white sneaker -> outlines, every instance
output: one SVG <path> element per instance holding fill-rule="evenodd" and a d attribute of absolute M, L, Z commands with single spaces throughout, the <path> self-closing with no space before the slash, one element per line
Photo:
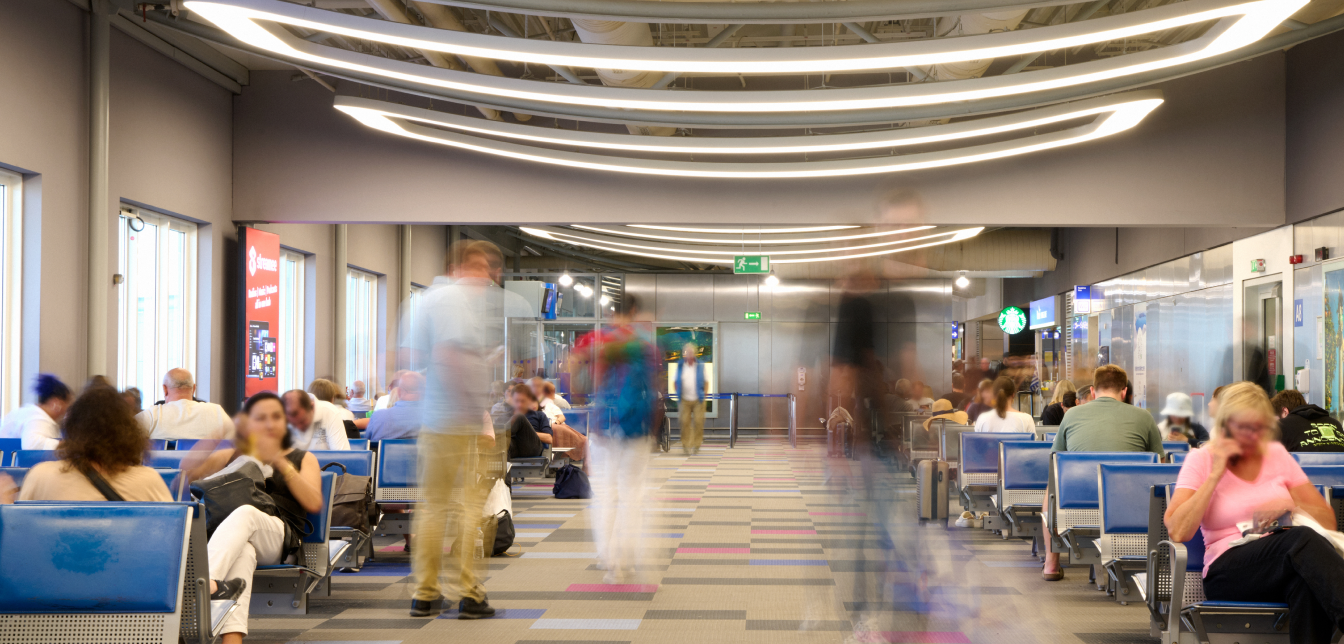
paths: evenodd
<path fill-rule="evenodd" d="M 963 528 L 968 528 L 973 526 L 974 515 L 968 511 L 964 511 L 961 515 L 955 522 L 956 527 Z"/>

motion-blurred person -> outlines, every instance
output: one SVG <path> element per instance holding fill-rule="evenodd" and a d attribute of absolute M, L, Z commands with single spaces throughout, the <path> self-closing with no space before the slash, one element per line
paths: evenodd
<path fill-rule="evenodd" d="M 220 405 L 195 400 L 196 384 L 190 371 L 178 368 L 169 370 L 163 379 L 164 400 L 137 414 L 136 420 L 151 439 L 177 440 L 186 439 L 225 440 L 234 438 L 235 430 L 234 423 Z"/>
<path fill-rule="evenodd" d="M 606 583 L 614 583 L 637 570 L 640 559 L 645 510 L 646 474 L 652 448 L 650 440 L 656 405 L 661 404 L 656 382 L 657 365 L 656 350 L 646 333 L 633 325 L 638 309 L 637 297 L 627 293 L 620 302 L 611 327 L 603 334 L 595 377 L 598 418 L 590 447 L 597 521 L 595 535 L 601 564 L 606 570 Z"/>
<path fill-rule="evenodd" d="M 572 405 L 556 392 L 555 384 L 549 380 L 541 377 L 533 377 L 529 382 L 542 407 L 548 414 L 552 412 L 548 408 L 554 408 L 559 411 L 571 409 Z"/>
<path fill-rule="evenodd" d="M 348 398 L 346 407 L 352 412 L 357 415 L 362 415 L 372 411 L 375 402 L 366 398 L 366 387 L 363 381 L 356 380 L 352 384 L 347 394 Z"/>
<path fill-rule="evenodd" d="M 884 396 L 884 401 L 895 411 L 918 411 L 918 404 L 912 398 L 912 391 L 913 385 L 909 380 L 902 378 L 896 381 L 892 388 L 892 395 L 889 397 Z"/>
<path fill-rule="evenodd" d="M 979 381 L 974 400 L 968 405 L 966 409 L 968 417 L 970 423 L 975 423 L 980 415 L 986 411 L 993 409 L 994 394 L 993 393 L 993 385 L 994 381 L 989 379 Z"/>
<path fill-rule="evenodd" d="M 342 417 L 336 411 L 333 405 L 319 400 L 315 401 L 308 393 L 301 390 L 296 389 L 285 392 L 282 399 L 294 445 L 303 450 L 350 450 Z"/>
<path fill-rule="evenodd" d="M 1077 394 L 1074 392 L 1066 392 L 1060 398 L 1060 402 L 1049 405 L 1042 411 L 1041 418 L 1041 425 L 1048 426 L 1058 426 L 1062 420 L 1066 412 L 1077 405 Z"/>
<path fill-rule="evenodd" d="M 1185 441 L 1192 447 L 1196 447 L 1209 440 L 1209 433 L 1202 425 L 1192 419 L 1194 415 L 1192 401 L 1189 395 L 1181 392 L 1172 392 L 1167 397 L 1165 406 L 1158 414 L 1164 418 L 1158 425 L 1159 432 L 1165 441 Z"/>
<path fill-rule="evenodd" d="M 396 400 L 397 391 L 401 377 L 409 371 L 407 370 L 397 370 L 389 384 L 389 388 L 388 392 L 378 397 L 374 406 L 373 411 L 385 409 L 394 404 Z"/>
<path fill-rule="evenodd" d="M 371 441 L 379 441 L 387 439 L 408 439 L 415 438 L 419 435 L 422 419 L 421 399 L 424 389 L 424 376 L 415 372 L 409 372 L 402 376 L 398 389 L 399 397 L 397 404 L 391 408 L 375 411 L 370 418 L 365 437 Z"/>
<path fill-rule="evenodd" d="M 515 414 L 515 410 L 511 404 L 508 390 L 510 386 L 504 381 L 496 381 L 492 383 L 490 397 L 492 404 L 489 412 L 494 426 L 503 427 L 507 425 Z"/>
<path fill-rule="evenodd" d="M 932 388 L 928 386 L 921 381 L 915 381 L 912 388 L 913 401 L 917 408 L 921 410 L 930 410 L 934 402 Z"/>
<path fill-rule="evenodd" d="M 1279 420 L 1279 440 L 1289 452 L 1344 452 L 1344 431 L 1341 427 L 1341 423 L 1330 416 L 1324 409 L 1312 404 L 1308 404 L 1300 392 L 1293 390 L 1285 390 L 1275 395 L 1271 401 Z"/>
<path fill-rule="evenodd" d="M 1017 391 L 1017 384 L 1008 376 L 1000 376 L 993 382 L 994 408 L 980 415 L 975 422 L 975 433 L 1033 433 L 1035 429 L 1034 419 L 1028 414 L 1016 410 L 1014 401 Z"/>
<path fill-rule="evenodd" d="M 141 391 L 136 387 L 129 387 L 122 392 L 123 399 L 127 401 L 132 413 L 138 413 L 143 410 L 143 400 Z"/>
<path fill-rule="evenodd" d="M 60 423 L 73 399 L 73 392 L 55 376 L 48 374 L 40 374 L 35 378 L 34 391 L 37 397 L 37 403 L 29 403 L 13 411 L 0 422 L 0 438 L 21 438 L 21 448 L 25 450 L 49 450 L 57 447 L 61 439 Z"/>
<path fill-rule="evenodd" d="M 344 406 L 346 401 L 345 392 L 338 383 L 327 379 L 319 378 L 312 381 L 309 386 L 308 391 L 316 401 L 320 408 L 324 402 L 343 420 L 356 421 L 354 414 Z"/>
<path fill-rule="evenodd" d="M 680 432 L 683 451 L 687 454 L 698 454 L 703 440 L 705 405 L 705 397 L 708 392 L 703 363 L 698 360 L 698 347 L 693 343 L 686 343 L 682 350 L 682 360 L 678 362 L 674 376 L 679 403 Z"/>
<path fill-rule="evenodd" d="M 419 441 L 418 479 L 425 498 L 415 511 L 413 528 L 418 544 L 412 556 L 415 590 L 409 614 L 417 617 L 430 615 L 444 594 L 439 580 L 444 547 L 454 543 L 450 576 L 457 583 L 451 591 L 461 596 L 459 619 L 489 618 L 495 615 L 473 563 L 475 537 L 486 492 L 479 480 L 482 449 L 494 449 L 493 436 L 489 446 L 482 446 L 482 427 L 488 417 L 491 372 L 503 344 L 508 293 L 492 280 L 492 263 L 503 264 L 500 249 L 484 241 L 463 241 L 452 246 L 450 273 L 455 281 L 423 294 L 408 344 L 417 364 L 427 365 L 423 420 Z"/>
<path fill-rule="evenodd" d="M 1160 457 L 1164 454 L 1161 435 L 1151 415 L 1146 411 L 1123 402 L 1130 388 L 1127 372 L 1115 365 L 1104 365 L 1095 370 L 1093 380 L 1094 400 L 1086 405 L 1081 405 L 1067 411 L 1052 446 L 1052 451 L 1099 452 L 1153 452 Z M 1063 579 L 1063 571 L 1059 564 L 1059 554 L 1050 551 L 1049 520 L 1045 513 L 1041 513 L 1047 536 L 1043 540 L 1046 552 L 1043 573 L 1045 581 L 1057 581 Z M 1049 498 L 1043 500 L 1043 508 L 1049 508 Z"/>
<path fill-rule="evenodd" d="M 958 372 L 954 372 L 951 377 L 951 391 L 940 397 L 946 400 L 951 404 L 954 409 L 963 409 L 968 397 L 964 392 L 965 379 L 962 373 Z"/>
<path fill-rule="evenodd" d="M 518 410 L 507 423 L 507 430 L 509 435 L 508 458 L 533 458 L 541 456 L 544 452 L 544 446 L 550 441 L 543 441 L 541 436 L 550 436 L 548 421 L 540 412 L 530 410 L 527 401 L 531 399 L 531 390 L 522 385 L 514 385 L 510 390 L 510 398 L 519 401 Z M 520 387 L 525 388 L 524 392 L 515 392 Z"/>

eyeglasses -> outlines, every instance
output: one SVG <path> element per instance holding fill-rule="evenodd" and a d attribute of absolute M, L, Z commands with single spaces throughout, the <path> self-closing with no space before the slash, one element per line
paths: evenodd
<path fill-rule="evenodd" d="M 1262 423 L 1253 423 L 1249 424 L 1243 423 L 1229 422 L 1227 426 L 1228 430 L 1249 433 L 1259 434 L 1267 429 L 1266 425 Z"/>

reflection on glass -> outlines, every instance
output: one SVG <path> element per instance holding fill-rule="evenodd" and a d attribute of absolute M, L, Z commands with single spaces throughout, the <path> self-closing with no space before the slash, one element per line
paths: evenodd
<path fill-rule="evenodd" d="M 593 324 L 546 324 L 542 338 L 542 366 L 545 370 L 545 375 L 555 381 L 557 391 L 573 405 L 587 404 L 592 391 L 593 336 L 595 329 Z"/>
<path fill-rule="evenodd" d="M 156 392 L 156 339 L 158 331 L 156 297 L 156 289 L 158 266 L 157 258 L 158 226 L 147 223 L 140 232 L 131 231 L 128 237 L 128 273 L 126 277 L 130 303 L 133 308 L 133 325 L 128 335 L 128 354 L 134 360 L 133 385 L 143 391 Z"/>
<path fill-rule="evenodd" d="M 704 364 L 705 378 L 709 394 L 718 393 L 714 363 L 714 328 L 709 326 L 661 326 L 656 329 L 657 346 L 659 353 L 665 364 L 667 383 L 666 391 L 670 394 L 676 391 L 676 371 L 683 358 L 683 351 L 688 342 L 697 346 L 697 359 Z M 706 400 L 706 414 L 713 414 L 715 410 L 715 400 Z M 673 413 L 677 411 L 676 401 L 667 400 L 667 411 Z"/>

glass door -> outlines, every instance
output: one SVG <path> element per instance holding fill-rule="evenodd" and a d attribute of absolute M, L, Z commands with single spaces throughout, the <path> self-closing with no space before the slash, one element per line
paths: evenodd
<path fill-rule="evenodd" d="M 557 392 L 573 405 L 588 405 L 593 391 L 592 369 L 595 356 L 596 323 L 544 323 L 542 327 L 540 354 L 540 367 L 544 372 L 544 377 L 554 381 Z"/>
<path fill-rule="evenodd" d="M 1284 338 L 1281 327 L 1282 317 L 1282 282 L 1278 275 L 1245 282 L 1243 304 L 1244 313 L 1243 320 L 1243 379 L 1259 384 L 1268 391 L 1279 391 L 1285 387 L 1280 381 L 1283 374 L 1281 344 Z"/>

